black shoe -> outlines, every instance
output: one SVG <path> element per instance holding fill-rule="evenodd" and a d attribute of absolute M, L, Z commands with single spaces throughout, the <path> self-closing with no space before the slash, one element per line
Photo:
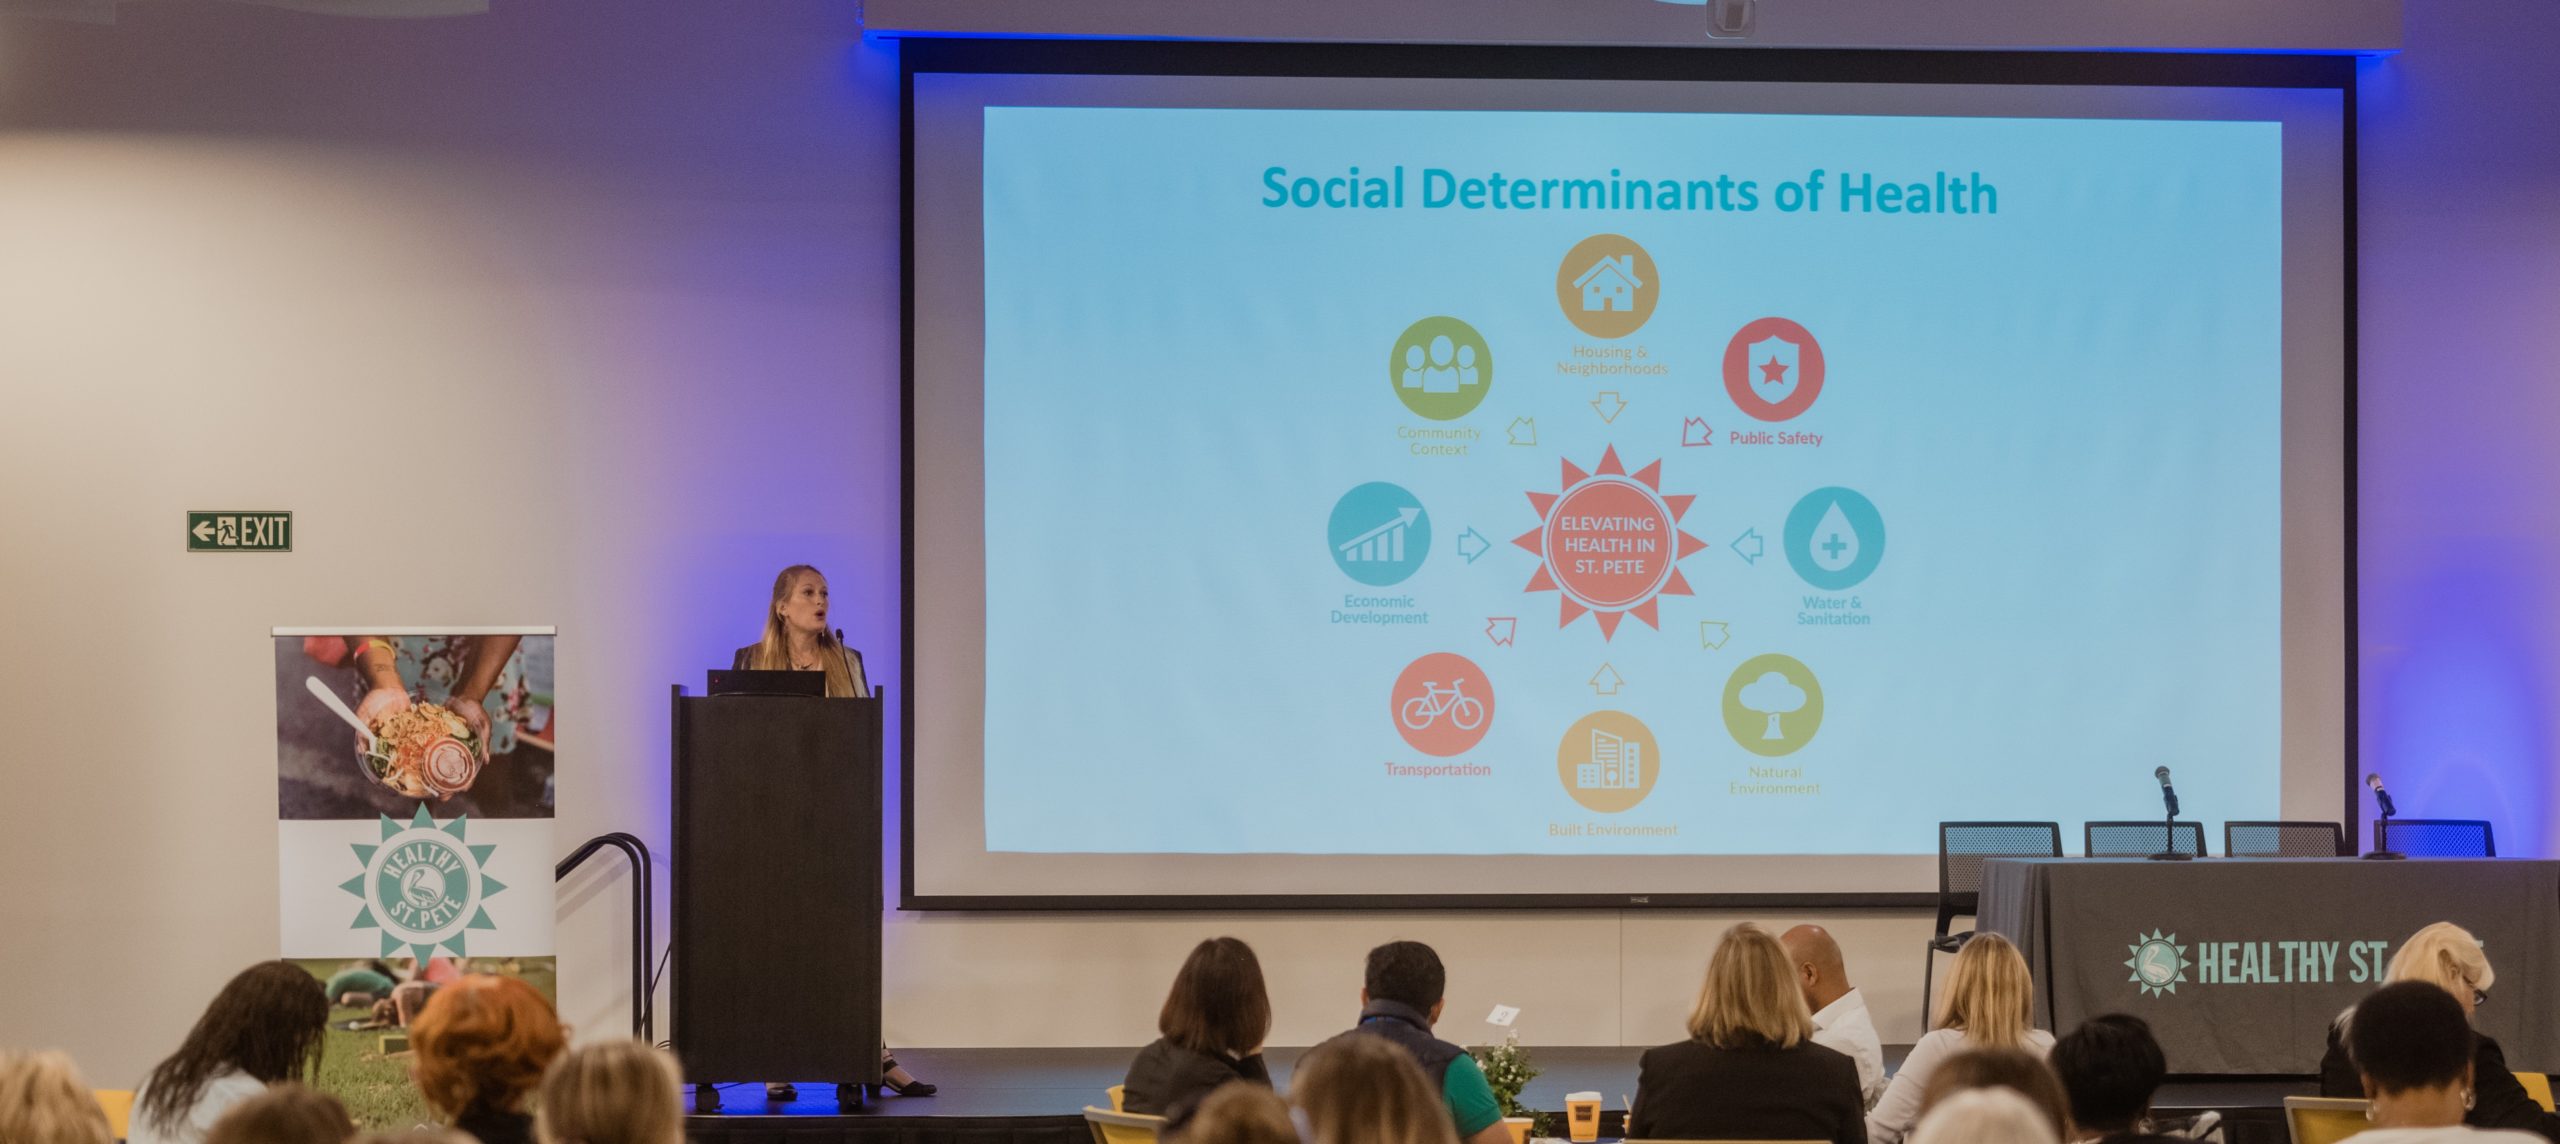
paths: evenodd
<path fill-rule="evenodd" d="M 795 1086 L 790 1082 L 768 1082 L 765 1087 L 767 1100 L 778 1102 L 787 1102 L 796 1100 L 798 1095 Z"/>
<path fill-rule="evenodd" d="M 872 1087 L 872 1094 L 877 1096 L 892 1092 L 901 1097 L 929 1097 L 938 1092 L 938 1086 L 918 1079 L 904 1085 L 885 1081 L 885 1073 L 898 1067 L 898 1062 L 892 1057 L 883 1060 L 884 1083 Z"/>

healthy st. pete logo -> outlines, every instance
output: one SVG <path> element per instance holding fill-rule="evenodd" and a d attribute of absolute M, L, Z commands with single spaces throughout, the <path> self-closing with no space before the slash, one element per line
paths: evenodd
<path fill-rule="evenodd" d="M 1562 490 L 1556 494 L 1532 492 L 1527 495 L 1542 519 L 1541 526 L 1515 538 L 1514 545 L 1541 556 L 1541 565 L 1524 590 L 1561 592 L 1560 628 L 1591 612 L 1606 641 L 1627 614 L 1658 630 L 1658 597 L 1694 594 L 1676 562 L 1708 545 L 1677 527 L 1694 501 L 1694 495 L 1664 496 L 1660 491 L 1660 460 L 1629 476 L 1612 446 L 1606 450 L 1596 471 L 1587 473 L 1568 460 L 1562 462 Z"/>
<path fill-rule="evenodd" d="M 2139 992 L 2152 996 L 2176 993 L 2178 984 L 2187 981 L 2187 948 L 2177 944 L 2176 934 L 2164 935 L 2156 929 L 2148 935 L 2139 935 L 2129 949 L 2132 956 L 2123 964 L 2132 970 L 2131 982 L 2137 984 Z"/>
<path fill-rule="evenodd" d="M 495 930 L 483 901 L 507 888 L 483 871 L 496 846 L 467 844 L 467 815 L 442 823 L 432 817 L 422 802 L 406 827 L 388 816 L 381 817 L 381 842 L 352 846 L 363 872 L 340 886 L 365 902 L 350 928 L 378 928 L 382 933 L 382 956 L 414 954 L 423 964 L 441 946 L 456 956 L 469 956 L 464 937 L 468 930 Z"/>

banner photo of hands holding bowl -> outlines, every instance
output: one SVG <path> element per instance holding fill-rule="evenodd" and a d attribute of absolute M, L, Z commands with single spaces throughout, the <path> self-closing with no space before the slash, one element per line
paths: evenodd
<path fill-rule="evenodd" d="M 408 814 L 422 801 L 438 819 L 466 814 L 485 819 L 553 816 L 553 636 L 516 629 L 459 629 L 449 634 L 383 634 L 279 635 L 276 639 L 280 818 L 309 820 Z"/>

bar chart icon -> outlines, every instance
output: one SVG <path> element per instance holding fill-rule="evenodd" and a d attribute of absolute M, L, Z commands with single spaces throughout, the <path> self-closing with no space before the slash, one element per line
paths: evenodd
<path fill-rule="evenodd" d="M 1405 560 L 1409 533 L 1414 521 L 1420 514 L 1420 509 L 1406 508 L 1399 511 L 1397 517 L 1336 546 L 1344 563 L 1401 563 Z"/>
<path fill-rule="evenodd" d="M 1399 583 L 1417 572 L 1428 556 L 1433 537 L 1430 518 L 1419 499 L 1402 487 L 1386 482 L 1372 482 L 1352 488 L 1336 503 L 1327 525 L 1327 545 L 1330 555 L 1343 574 L 1365 585 L 1382 586 Z"/>

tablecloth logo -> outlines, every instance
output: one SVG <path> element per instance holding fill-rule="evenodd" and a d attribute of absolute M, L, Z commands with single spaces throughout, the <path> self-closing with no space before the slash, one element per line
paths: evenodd
<path fill-rule="evenodd" d="M 2176 934 L 2164 935 L 2156 929 L 2147 935 L 2137 934 L 2135 941 L 2129 948 L 2132 956 L 2123 964 L 2132 970 L 2131 982 L 2138 985 L 2138 991 L 2151 996 L 2177 992 L 2178 983 L 2187 982 L 2188 948 L 2177 944 Z"/>

